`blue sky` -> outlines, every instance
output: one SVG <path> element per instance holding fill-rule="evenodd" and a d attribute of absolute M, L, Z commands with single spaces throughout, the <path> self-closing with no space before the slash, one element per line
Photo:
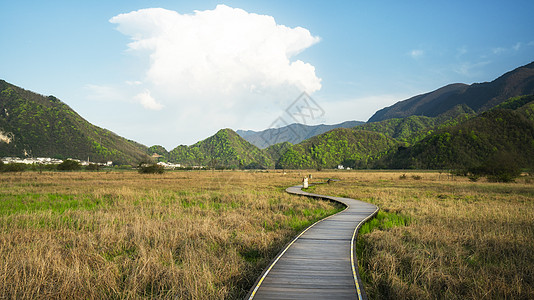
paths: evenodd
<path fill-rule="evenodd" d="M 468 83 L 490 81 L 504 73 L 534 60 L 534 1 L 190 1 L 2 1 L 0 64 L 0 78 L 29 90 L 58 97 L 90 122 L 147 145 L 161 144 L 169 150 L 180 144 L 190 144 L 214 134 L 220 128 L 263 130 L 275 122 L 303 91 L 307 91 L 325 113 L 320 118 L 310 119 L 307 123 L 336 123 L 348 120 L 366 120 L 377 110 L 414 95 L 430 91 L 450 83 Z M 136 11 L 150 8 L 164 8 L 159 10 Z"/>

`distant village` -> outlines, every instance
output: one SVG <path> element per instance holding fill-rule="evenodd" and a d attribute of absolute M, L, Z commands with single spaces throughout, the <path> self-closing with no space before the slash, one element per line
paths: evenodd
<path fill-rule="evenodd" d="M 2 157 L 0 159 L 3 163 L 7 164 L 11 163 L 34 164 L 48 165 L 57 164 L 61 164 L 64 160 L 53 158 L 45 158 L 41 157 L 35 158 L 30 158 L 8 157 Z M 99 163 L 87 161 L 76 159 L 68 158 L 67 160 L 75 161 L 79 163 L 83 166 L 87 166 L 91 164 L 96 164 L 102 166 L 112 166 L 114 162 L 108 161 L 105 163 Z"/>
<path fill-rule="evenodd" d="M 34 158 L 30 158 L 8 157 L 2 157 L 0 159 L 4 164 L 8 164 L 12 163 L 17 164 L 21 164 L 34 165 L 32 164 L 41 165 L 59 165 L 65 161 L 61 159 L 40 157 Z M 108 161 L 104 163 L 100 163 L 70 158 L 65 160 L 70 160 L 78 162 L 82 166 L 87 166 L 91 164 L 95 164 L 104 167 L 113 167 L 113 161 Z M 157 164 L 164 167 L 166 169 L 171 170 L 183 168 L 181 164 L 177 164 L 166 162 L 159 161 Z M 193 169 L 202 169 L 203 167 L 198 166 L 194 166 Z"/>

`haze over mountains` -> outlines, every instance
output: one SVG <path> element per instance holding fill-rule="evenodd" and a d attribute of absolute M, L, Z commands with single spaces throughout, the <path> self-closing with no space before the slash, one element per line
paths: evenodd
<path fill-rule="evenodd" d="M 534 84 L 534 62 L 505 74 L 492 82 L 468 85 L 462 84 L 452 84 L 426 94 L 416 96 L 380 110 L 366 123 L 350 121 L 334 125 L 309 126 L 300 124 L 293 124 L 286 127 L 256 132 L 241 130 L 237 133 L 230 129 L 222 129 L 213 136 L 190 146 L 181 145 L 170 151 L 158 145 L 149 148 L 118 136 L 109 131 L 90 124 L 65 104 L 53 96 L 44 97 L 0 80 L 0 156 L 43 156 L 64 158 L 68 157 L 98 161 L 112 160 L 117 164 L 135 165 L 155 152 L 161 155 L 163 160 L 188 166 L 204 166 L 212 168 L 239 168 L 244 169 L 275 168 L 333 168 L 340 164 L 354 168 L 456 168 L 483 164 L 491 159 L 506 158 L 509 162 L 530 168 L 534 167 Z"/>
<path fill-rule="evenodd" d="M 366 123 L 361 121 L 348 121 L 337 124 L 331 125 L 319 124 L 321 125 L 307 125 L 295 123 L 279 128 L 270 128 L 262 131 L 242 130 L 237 130 L 236 133 L 249 142 L 261 149 L 267 148 L 272 145 L 284 142 L 289 142 L 293 144 L 297 144 L 312 137 L 337 128 L 351 128 L 361 124 Z"/>

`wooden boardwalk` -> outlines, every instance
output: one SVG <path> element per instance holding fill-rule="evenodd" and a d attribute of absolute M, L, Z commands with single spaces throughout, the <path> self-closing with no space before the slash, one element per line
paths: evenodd
<path fill-rule="evenodd" d="M 314 194 L 301 191 L 302 185 L 292 187 L 285 189 L 288 193 L 330 200 L 342 203 L 348 207 L 344 211 L 324 219 L 309 227 L 293 240 L 278 256 L 264 272 L 248 295 L 246 299 L 366 299 L 358 274 L 354 251 L 354 242 L 359 226 L 376 213 L 378 209 L 375 205 L 352 199 Z"/>

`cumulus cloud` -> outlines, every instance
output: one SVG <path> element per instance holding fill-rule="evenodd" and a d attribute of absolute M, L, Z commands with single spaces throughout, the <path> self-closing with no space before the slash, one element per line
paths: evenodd
<path fill-rule="evenodd" d="M 135 70 L 143 70 L 138 74 L 132 73 L 126 84 L 125 94 L 129 95 L 131 102 L 137 103 L 150 110 L 158 110 L 157 122 L 164 122 L 169 130 L 162 138 L 161 144 L 192 143 L 213 134 L 220 128 L 266 128 L 276 115 L 304 91 L 310 94 L 321 89 L 321 79 L 316 75 L 314 66 L 297 58 L 298 54 L 320 41 L 319 37 L 312 35 L 309 30 L 302 27 L 291 28 L 277 23 L 272 16 L 250 13 L 244 10 L 219 4 L 215 9 L 184 14 L 160 8 L 148 8 L 114 16 L 109 21 L 116 25 L 119 32 L 131 38 L 126 54 L 134 58 Z"/>
<path fill-rule="evenodd" d="M 274 90 L 286 89 L 292 87 L 312 93 L 321 88 L 321 80 L 317 77 L 313 66 L 300 60 L 291 61 L 292 57 L 319 41 L 318 37 L 312 36 L 308 30 L 301 27 L 291 28 L 277 24 L 272 16 L 249 13 L 241 9 L 218 5 L 214 10 L 196 11 L 192 14 L 181 14 L 177 12 L 160 8 L 149 8 L 118 15 L 110 19 L 111 23 L 117 24 L 118 31 L 130 37 L 133 41 L 128 44 L 129 51 L 144 53 L 149 57 L 149 67 L 145 75 L 147 82 L 174 96 L 182 96 L 237 95 L 255 93 L 268 93 Z"/>

